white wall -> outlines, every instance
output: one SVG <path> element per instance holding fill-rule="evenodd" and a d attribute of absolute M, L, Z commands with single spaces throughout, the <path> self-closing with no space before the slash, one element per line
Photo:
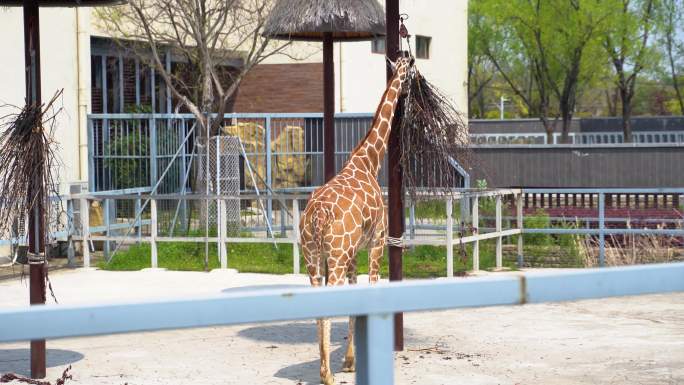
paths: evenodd
<path fill-rule="evenodd" d="M 63 96 L 56 105 L 65 109 L 58 117 L 55 134 L 55 138 L 58 143 L 58 154 L 61 165 L 59 172 L 63 193 L 66 189 L 66 183 L 77 181 L 82 177 L 79 164 L 78 89 L 78 63 L 76 51 L 77 44 L 76 23 L 76 10 L 72 8 L 42 8 L 40 13 L 42 100 L 46 103 L 58 89 L 63 89 Z M 0 65 L 0 103 L 7 103 L 20 106 L 24 103 L 25 97 L 23 17 L 21 8 L 0 9 L 0 47 L 2 47 L 2 65 Z"/>
<path fill-rule="evenodd" d="M 400 12 L 408 14 L 409 18 L 405 23 L 411 36 L 411 48 L 415 55 L 415 34 L 432 37 L 429 59 L 417 59 L 416 65 L 423 75 L 452 99 L 459 110 L 467 111 L 467 0 L 400 0 Z M 336 83 L 338 110 L 345 112 L 374 112 L 386 85 L 385 70 L 385 55 L 371 53 L 371 43 L 367 42 L 343 43 L 336 48 L 337 64 Z"/>

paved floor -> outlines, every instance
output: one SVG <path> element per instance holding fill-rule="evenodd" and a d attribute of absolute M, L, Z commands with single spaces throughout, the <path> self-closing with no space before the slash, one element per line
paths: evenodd
<path fill-rule="evenodd" d="M 400 384 L 684 384 L 684 293 L 585 301 L 570 303 L 471 309 L 405 314 L 407 350 L 396 354 L 395 379 Z M 103 385 L 212 384 L 318 384 L 318 368 L 315 322 L 307 321 L 184 330 L 48 341 L 48 379 L 57 378 L 67 364 L 73 366 L 74 384 Z M 90 303 L 103 301 L 210 294 L 233 288 L 258 286 L 271 288 L 307 284 L 306 276 L 152 271 L 132 272 L 110 272 L 80 269 L 53 273 L 51 278 L 57 298 L 64 304 Z M 28 343 L 0 344 L 0 373 L 11 371 L 28 374 Z M 338 384 L 354 384 L 353 374 L 340 373 L 346 333 L 346 319 L 334 319 L 333 324 L 333 360 Z M 7 280 L 0 282 L 0 308 L 23 306 L 27 301 L 27 281 Z M 21 326 L 2 324 L 3 329 Z"/>

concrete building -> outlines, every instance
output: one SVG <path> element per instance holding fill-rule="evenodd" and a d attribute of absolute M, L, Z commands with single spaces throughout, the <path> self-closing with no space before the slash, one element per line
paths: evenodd
<path fill-rule="evenodd" d="M 133 57 L 117 51 L 111 41 L 98 27 L 98 20 L 88 8 L 56 9 L 41 9 L 41 58 L 44 100 L 60 89 L 64 90 L 62 102 L 64 112 L 59 117 L 56 137 L 59 142 L 59 154 L 64 167 L 60 171 L 64 192 L 68 184 L 88 180 L 87 117 L 88 113 L 114 113 L 137 111 L 171 112 L 174 108 L 173 101 L 165 92 L 163 82 Z M 467 70 L 467 0 L 433 0 L 429 2 L 416 0 L 401 0 L 400 11 L 409 15 L 407 26 L 411 35 L 411 45 L 421 72 L 453 99 L 458 109 L 467 110 L 466 74 Z M 306 59 L 297 61 L 285 56 L 272 57 L 254 69 L 244 81 L 232 105 L 233 112 L 322 112 L 322 55 L 319 44 L 297 43 L 290 49 Z M 384 40 L 335 44 L 336 108 L 337 112 L 373 112 L 385 87 L 385 67 Z M 24 62 L 21 8 L 0 8 L 0 44 L 3 48 L 3 59 L 0 68 L 0 103 L 22 105 L 24 97 Z"/>

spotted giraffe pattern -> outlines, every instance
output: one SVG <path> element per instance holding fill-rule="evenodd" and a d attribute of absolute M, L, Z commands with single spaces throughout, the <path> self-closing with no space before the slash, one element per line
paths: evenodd
<path fill-rule="evenodd" d="M 386 152 L 392 121 L 402 86 L 412 61 L 401 57 L 397 62 L 395 71 L 376 111 L 372 125 L 365 137 L 356 147 L 341 171 L 326 184 L 314 191 L 304 211 L 300 224 L 301 244 L 312 286 L 321 286 L 325 283 L 330 286 L 343 285 L 347 276 L 350 284 L 356 284 L 357 263 L 356 255 L 360 248 L 369 247 L 369 280 L 372 285 L 379 280 L 379 269 L 385 243 L 387 216 L 381 189 L 377 181 L 378 173 Z M 321 361 L 320 373 L 322 382 L 326 385 L 334 384 L 329 362 L 330 346 L 330 320 L 322 319 L 317 321 Z M 353 337 L 354 319 L 350 317 L 348 345 L 343 370 L 354 371 L 354 346 Z"/>

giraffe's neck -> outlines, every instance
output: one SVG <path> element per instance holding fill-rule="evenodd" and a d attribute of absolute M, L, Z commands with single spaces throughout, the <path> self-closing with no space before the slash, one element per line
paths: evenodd
<path fill-rule="evenodd" d="M 401 81 L 397 72 L 388 84 L 375 113 L 372 125 L 365 137 L 356 147 L 353 151 L 348 163 L 362 164 L 366 165 L 370 173 L 377 177 L 378 173 L 386 152 L 391 128 L 391 123 L 393 119 L 401 90 Z M 355 158 L 362 162 L 354 162 Z"/>

